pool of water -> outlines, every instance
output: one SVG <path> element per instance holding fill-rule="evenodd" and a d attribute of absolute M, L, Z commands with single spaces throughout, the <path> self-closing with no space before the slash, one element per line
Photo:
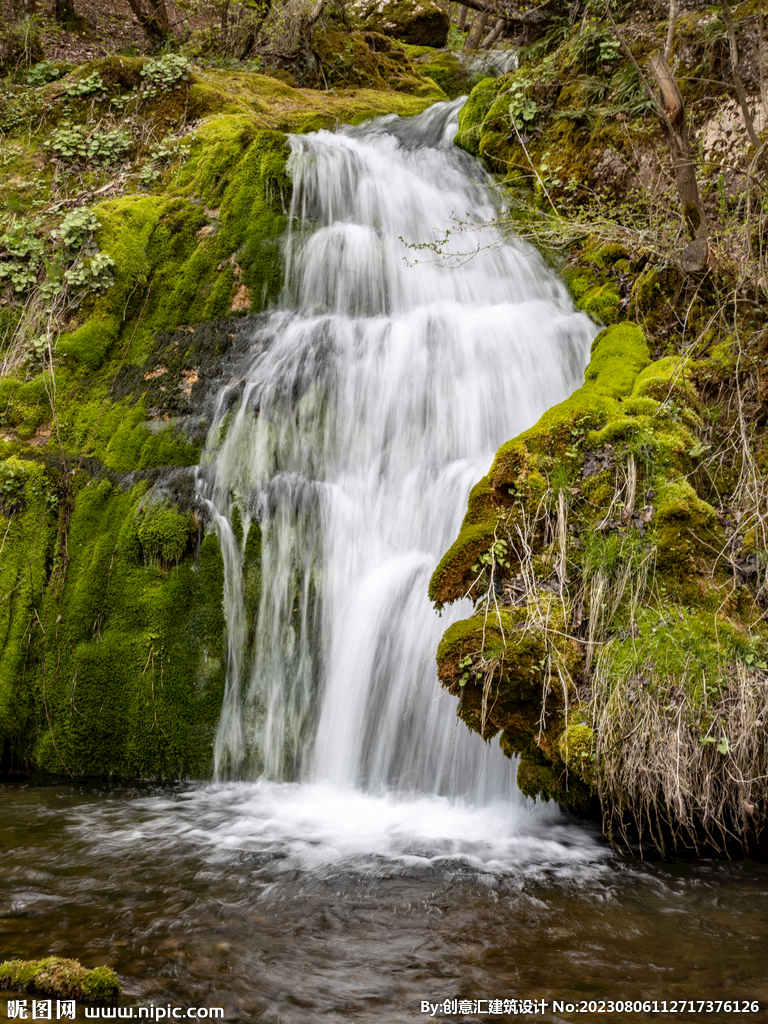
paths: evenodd
<path fill-rule="evenodd" d="M 166 789 L 110 788 L 75 785 L 8 787 L 1 793 L 0 953 L 4 957 L 72 956 L 88 966 L 111 964 L 122 979 L 128 1004 L 224 1007 L 226 1020 L 294 1024 L 355 1021 L 397 1024 L 427 1019 L 420 1002 L 453 999 L 546 999 L 548 1011 L 533 1017 L 437 1012 L 437 1020 L 729 1020 L 734 1013 L 622 1014 L 552 1012 L 551 1000 L 758 1000 L 768 1008 L 768 867 L 751 861 L 650 864 L 623 861 L 610 852 L 596 831 L 555 811 L 512 801 L 481 808 L 436 797 L 373 796 L 322 785 L 239 783 Z M 746 1018 L 765 1019 L 765 1009 Z"/>

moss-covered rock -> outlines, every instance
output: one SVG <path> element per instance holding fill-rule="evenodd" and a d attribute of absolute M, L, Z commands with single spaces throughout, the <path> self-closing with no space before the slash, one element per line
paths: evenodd
<path fill-rule="evenodd" d="M 595 339 L 583 386 L 530 429 L 500 448 L 489 474 L 472 491 L 459 537 L 440 562 L 429 585 L 436 607 L 469 596 L 475 601 L 475 614 L 449 627 L 437 650 L 440 682 L 458 699 L 457 714 L 486 740 L 498 734 L 503 752 L 520 758 L 517 782 L 523 792 L 581 810 L 592 809 L 599 797 L 607 826 L 621 831 L 630 819 L 658 842 L 724 841 L 729 828 L 738 828 L 747 845 L 756 823 L 745 818 L 726 763 L 700 753 L 700 736 L 727 752 L 744 716 L 764 714 L 755 667 L 768 649 L 768 638 L 754 590 L 734 588 L 726 535 L 715 507 L 695 488 L 701 429 L 700 400 L 687 360 L 671 357 L 654 361 L 640 327 L 626 322 L 606 328 Z M 663 743 L 672 742 L 674 720 L 684 740 L 687 771 L 715 772 L 715 790 L 724 794 L 715 814 L 711 789 L 693 774 L 686 776 L 689 793 L 710 794 L 675 803 Z M 744 782 L 752 807 L 755 784 Z"/>
<path fill-rule="evenodd" d="M 454 52 L 446 50 L 434 50 L 430 48 L 412 47 L 409 51 L 412 55 L 413 64 L 415 68 L 435 81 L 449 99 L 453 99 L 463 95 L 469 95 L 475 85 L 476 77 L 469 71 L 465 67 Z"/>
<path fill-rule="evenodd" d="M 413 65 L 405 47 L 392 44 L 388 36 L 374 27 L 364 31 L 350 31 L 346 25 L 332 20 L 316 29 L 313 35 L 313 51 L 320 64 L 319 74 L 326 83 L 347 86 L 361 86 L 377 89 L 391 89 L 414 96 L 435 93 L 439 88 L 431 78 L 420 77 L 420 70 Z"/>
<path fill-rule="evenodd" d="M 11 960 L 0 963 L 0 987 L 25 993 L 38 994 L 78 1000 L 91 1003 L 110 1003 L 116 1000 L 122 989 L 114 971 L 108 967 L 100 967 L 88 970 L 75 960 L 52 956 L 34 961 Z"/>
<path fill-rule="evenodd" d="M 351 16 L 367 29 L 383 33 L 413 45 L 441 48 L 445 46 L 450 25 L 450 19 L 445 10 L 434 0 L 355 0 L 350 9 Z"/>

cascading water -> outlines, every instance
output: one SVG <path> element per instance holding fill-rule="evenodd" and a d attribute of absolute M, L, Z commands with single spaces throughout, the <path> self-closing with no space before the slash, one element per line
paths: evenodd
<path fill-rule="evenodd" d="M 254 356 L 243 380 L 222 393 L 201 470 L 201 487 L 213 513 L 225 559 L 229 657 L 227 690 L 216 740 L 216 776 L 326 781 L 336 785 L 490 799 L 512 790 L 510 761 L 457 724 L 454 700 L 442 693 L 434 675 L 434 647 L 448 622 L 437 617 L 427 598 L 428 577 L 458 531 L 469 489 L 486 472 L 496 448 L 579 385 L 595 327 L 575 310 L 563 285 L 530 247 L 504 238 L 493 222 L 499 211 L 478 165 L 452 144 L 460 101 L 440 104 L 414 119 L 380 118 L 365 126 L 292 137 L 289 167 L 294 186 L 283 304 L 254 334 Z M 244 544 L 230 525 L 237 505 L 246 535 L 254 520 L 262 529 L 261 599 L 250 656 L 247 660 L 242 572 Z M 418 247 L 450 235 L 454 257 Z M 233 389 L 242 398 L 233 411 Z"/>

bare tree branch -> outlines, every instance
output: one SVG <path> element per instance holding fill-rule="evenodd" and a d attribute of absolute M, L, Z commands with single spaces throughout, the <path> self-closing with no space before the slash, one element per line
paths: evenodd
<path fill-rule="evenodd" d="M 764 171 L 768 172 L 768 161 L 765 156 L 764 150 L 765 148 L 758 137 L 748 105 L 746 93 L 739 69 L 739 60 L 737 43 L 729 0 L 721 0 L 721 6 L 728 36 L 733 80 L 749 138 L 755 148 L 757 157 L 761 167 Z M 759 26 L 760 37 L 762 41 L 762 26 Z"/>
<path fill-rule="evenodd" d="M 668 27 L 664 51 L 664 61 L 669 64 L 671 56 L 671 52 L 673 43 L 677 17 L 677 0 L 670 0 Z"/>

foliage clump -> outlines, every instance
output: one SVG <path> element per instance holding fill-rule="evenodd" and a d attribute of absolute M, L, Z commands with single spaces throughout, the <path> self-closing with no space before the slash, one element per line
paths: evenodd
<path fill-rule="evenodd" d="M 167 502 L 162 502 L 143 507 L 138 510 L 139 523 L 137 532 L 145 558 L 150 559 L 160 558 L 165 563 L 178 562 L 184 554 L 189 543 L 192 524 L 190 516 L 182 513 L 173 505 Z"/>
<path fill-rule="evenodd" d="M 93 96 L 99 96 L 103 99 L 106 95 L 106 86 L 98 71 L 94 71 L 86 76 L 81 77 L 67 83 L 65 87 L 64 94 L 68 99 L 76 99 Z"/>
<path fill-rule="evenodd" d="M 164 93 L 181 88 L 189 81 L 191 74 L 191 60 L 183 54 L 168 53 L 158 58 L 148 60 L 141 69 L 142 91 L 147 98 L 154 98 Z"/>
<path fill-rule="evenodd" d="M 44 145 L 56 158 L 69 165 L 88 164 L 105 166 L 117 163 L 125 159 L 129 154 L 133 141 L 129 133 L 123 129 L 91 131 L 84 127 L 76 125 L 65 125 L 54 130 Z"/>

